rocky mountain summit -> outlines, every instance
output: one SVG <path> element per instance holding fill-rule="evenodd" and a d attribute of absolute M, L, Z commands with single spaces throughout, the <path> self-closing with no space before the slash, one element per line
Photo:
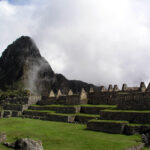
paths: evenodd
<path fill-rule="evenodd" d="M 22 36 L 15 41 L 6 48 L 2 55 L 0 59 L 0 89 L 2 90 L 15 89 L 28 89 L 34 93 L 44 95 L 48 95 L 49 92 L 52 88 L 56 93 L 60 88 L 63 93 L 68 93 L 69 89 L 73 89 L 71 90 L 76 93 L 80 91 L 82 87 L 83 88 L 87 90 L 91 87 L 97 89 L 97 87 L 91 84 L 86 83 L 81 81 L 71 80 L 66 79 L 62 74 L 55 74 L 48 62 L 41 55 L 39 50 L 34 42 L 30 37 L 26 36 Z"/>

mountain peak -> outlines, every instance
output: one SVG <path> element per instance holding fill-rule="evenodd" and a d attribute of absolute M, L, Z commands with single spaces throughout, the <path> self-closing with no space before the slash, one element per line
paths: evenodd
<path fill-rule="evenodd" d="M 2 55 L 11 55 L 15 54 L 16 56 L 18 55 L 22 55 L 26 57 L 31 56 L 37 57 L 41 57 L 39 50 L 36 45 L 34 41 L 28 36 L 22 36 L 19 38 L 7 47 L 7 48 Z"/>
<path fill-rule="evenodd" d="M 0 89 L 2 90 L 15 89 L 28 89 L 33 93 L 39 94 L 42 95 L 48 95 L 50 90 L 53 89 L 56 93 L 60 88 L 63 93 L 68 93 L 69 89 L 70 89 L 75 93 L 79 93 L 83 87 L 87 91 L 91 88 L 89 87 L 93 87 L 98 88 L 93 85 L 85 83 L 80 81 L 72 80 L 72 81 L 67 79 L 61 74 L 55 74 L 52 69 L 48 62 L 41 56 L 40 52 L 35 43 L 29 36 L 22 36 L 19 38 L 7 47 L 0 58 Z"/>
<path fill-rule="evenodd" d="M 50 79 L 54 77 L 54 73 L 47 61 L 41 56 L 40 52 L 35 43 L 30 37 L 26 36 L 22 36 L 19 38 L 7 47 L 5 51 L 3 52 L 1 57 L 0 60 L 0 83 L 1 89 L 12 88 L 12 89 L 17 88 L 26 88 L 34 92 L 41 94 L 46 88 L 44 88 L 43 84 L 46 84 L 43 82 L 47 82 L 50 86 Z M 45 76 L 45 72 L 47 73 Z"/>

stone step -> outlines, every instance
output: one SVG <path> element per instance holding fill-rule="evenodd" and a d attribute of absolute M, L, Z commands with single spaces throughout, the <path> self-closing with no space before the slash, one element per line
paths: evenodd
<path fill-rule="evenodd" d="M 122 121 L 106 120 L 92 120 L 88 122 L 87 125 L 87 129 L 90 129 L 91 130 L 104 132 L 116 134 L 122 134 L 124 131 L 125 125 L 129 124 L 128 123 L 128 121 Z"/>
<path fill-rule="evenodd" d="M 100 113 L 101 119 L 104 120 L 122 120 L 129 121 L 131 123 L 145 124 L 150 123 L 150 110 L 144 111 L 127 110 L 101 110 Z"/>
<path fill-rule="evenodd" d="M 101 110 L 107 109 L 116 108 L 116 105 L 81 105 L 81 110 L 80 111 L 81 113 L 92 114 L 99 114 L 100 113 L 100 109 Z"/>

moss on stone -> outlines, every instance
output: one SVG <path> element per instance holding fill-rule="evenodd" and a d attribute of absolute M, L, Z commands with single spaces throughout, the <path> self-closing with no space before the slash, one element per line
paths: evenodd
<path fill-rule="evenodd" d="M 45 107 L 80 107 L 80 105 L 30 105 L 33 107 L 42 107 L 40 108 Z"/>
<path fill-rule="evenodd" d="M 130 122 L 126 121 L 122 121 L 112 120 L 91 120 L 88 122 L 94 122 L 107 123 L 123 123 L 128 124 Z"/>
<path fill-rule="evenodd" d="M 114 105 L 94 105 L 86 104 L 84 105 L 80 105 L 83 107 L 92 107 L 105 108 L 116 108 L 118 106 Z"/>
<path fill-rule="evenodd" d="M 88 117 L 92 117 L 99 118 L 100 116 L 101 115 L 89 114 L 81 113 L 77 113 L 76 116 L 81 116 Z"/>
<path fill-rule="evenodd" d="M 57 113 L 54 111 L 40 110 L 27 110 L 23 112 L 28 112 L 41 113 L 45 113 L 50 115 L 54 115 L 65 116 L 75 116 L 75 114 L 67 114 L 61 113 Z"/>
<path fill-rule="evenodd" d="M 133 112 L 138 113 L 150 113 L 150 110 L 124 110 L 110 109 L 104 109 L 106 110 L 101 110 L 101 112 L 119 112 L 132 113 L 132 112 L 135 113 Z"/>

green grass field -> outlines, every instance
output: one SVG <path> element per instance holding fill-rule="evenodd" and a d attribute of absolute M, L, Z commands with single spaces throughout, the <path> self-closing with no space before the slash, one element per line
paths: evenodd
<path fill-rule="evenodd" d="M 140 140 L 140 136 L 136 135 L 132 136 L 121 135 L 117 134 L 109 134 L 101 132 L 96 132 L 88 130 L 85 130 L 86 126 L 85 125 L 75 124 L 64 123 L 47 121 L 28 119 L 16 118 L 12 118 L 8 119 L 0 119 L 0 132 L 6 132 L 6 133 L 8 137 L 8 141 L 11 142 L 15 140 L 16 138 L 27 137 L 35 139 L 41 140 L 43 144 L 44 150 L 59 150 L 57 149 L 66 150 L 123 150 L 129 147 L 136 146 L 134 145 L 140 144 L 136 142 Z M 10 150 L 10 149 L 3 147 L 5 146 L 0 145 L 0 150 Z"/>

